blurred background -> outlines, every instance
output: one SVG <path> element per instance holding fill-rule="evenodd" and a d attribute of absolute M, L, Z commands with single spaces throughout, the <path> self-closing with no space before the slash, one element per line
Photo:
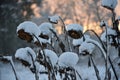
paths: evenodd
<path fill-rule="evenodd" d="M 102 32 L 101 27 L 100 29 L 99 24 L 101 20 L 105 20 L 109 22 L 108 23 L 111 27 L 111 17 L 112 15 L 110 11 L 106 9 L 101 6 L 101 0 L 1 0 L 0 3 L 0 55 L 13 55 L 18 48 L 24 47 L 28 46 L 33 47 L 34 45 L 29 44 L 22 40 L 17 37 L 16 30 L 17 26 L 22 22 L 28 20 L 35 22 L 38 26 L 39 25 L 43 22 L 46 22 L 48 17 L 49 16 L 56 15 L 56 14 L 62 17 L 65 23 L 65 24 L 76 23 L 80 24 L 84 27 L 84 31 L 88 29 L 92 29 L 95 30 L 99 36 Z M 118 4 L 115 10 L 117 16 L 119 16 L 120 14 L 120 0 L 118 0 Z M 57 26 L 56 29 L 60 35 L 62 33 L 61 31 L 61 27 Z"/>

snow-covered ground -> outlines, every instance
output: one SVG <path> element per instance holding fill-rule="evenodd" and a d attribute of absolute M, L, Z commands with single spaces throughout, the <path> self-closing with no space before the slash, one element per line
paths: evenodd
<path fill-rule="evenodd" d="M 84 80 L 97 80 L 95 72 L 93 67 L 91 67 L 93 66 L 89 67 L 84 63 L 80 63 L 80 62 L 76 65 L 75 69 L 76 67 L 76 69 L 79 73 L 83 79 Z M 28 68 L 23 66 L 23 65 L 19 63 L 15 63 L 15 67 L 19 78 L 21 80 L 35 80 L 35 76 L 33 74 Z M 0 80 L 15 80 L 15 77 L 11 67 L 10 64 L 8 64 L 0 62 Z M 105 76 L 104 77 L 105 73 L 105 69 L 104 65 L 99 65 L 97 66 L 99 71 L 100 76 L 102 79 L 100 80 L 103 80 Z M 41 78 L 47 76 L 45 74 L 38 77 L 40 77 Z M 79 80 L 80 80 L 78 76 L 77 78 Z M 42 80 L 46 80 L 48 79 L 44 79 Z M 112 80 L 114 80 L 113 78 Z"/>

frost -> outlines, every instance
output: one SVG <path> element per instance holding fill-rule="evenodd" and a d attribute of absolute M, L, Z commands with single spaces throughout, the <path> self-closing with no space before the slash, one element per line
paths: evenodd
<path fill-rule="evenodd" d="M 40 30 L 39 30 L 37 25 L 34 23 L 30 21 L 24 21 L 24 22 L 18 25 L 17 28 L 17 32 L 22 29 L 26 32 L 32 35 L 34 34 L 35 35 L 39 35 L 40 34 Z"/>
<path fill-rule="evenodd" d="M 83 51 L 89 52 L 90 55 L 93 51 L 95 47 L 95 45 L 91 43 L 83 42 L 79 48 L 79 53 L 85 52 Z"/>
<path fill-rule="evenodd" d="M 66 30 L 69 31 L 70 30 L 83 31 L 83 27 L 81 25 L 77 24 L 70 24 L 66 26 Z"/>
<path fill-rule="evenodd" d="M 53 15 L 55 16 L 50 16 L 48 17 L 50 22 L 53 23 L 57 24 L 59 19 L 60 19 L 58 15 Z"/>
<path fill-rule="evenodd" d="M 36 58 L 36 54 L 35 53 L 31 48 L 27 47 L 25 48 L 21 48 L 17 50 L 15 54 L 15 58 L 17 58 L 21 60 L 23 60 L 29 63 L 29 65 L 30 63 L 32 67 L 33 65 L 32 59 L 33 58 L 34 62 Z M 32 58 L 30 57 L 32 56 Z"/>
<path fill-rule="evenodd" d="M 74 67 L 77 63 L 79 59 L 78 55 L 76 53 L 72 52 L 66 52 L 62 53 L 59 57 L 58 61 L 58 65 L 62 67 Z"/>
<path fill-rule="evenodd" d="M 109 9 L 115 9 L 115 8 L 117 4 L 117 0 L 102 0 L 102 3 L 101 3 L 103 7 L 105 7 Z"/>
<path fill-rule="evenodd" d="M 53 66 L 55 66 L 57 62 L 58 58 L 57 54 L 51 50 L 45 49 L 44 48 L 45 55 L 48 59 L 49 57 L 48 62 L 50 58 L 50 60 Z"/>

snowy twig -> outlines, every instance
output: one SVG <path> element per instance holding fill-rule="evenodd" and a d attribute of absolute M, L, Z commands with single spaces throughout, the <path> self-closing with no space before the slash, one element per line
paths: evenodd
<path fill-rule="evenodd" d="M 96 75 L 98 80 L 101 80 L 100 75 L 99 77 L 99 72 L 96 66 L 92 57 L 92 55 L 90 55 L 90 58 L 92 62 Z"/>
<path fill-rule="evenodd" d="M 116 80 L 119 80 L 116 73 L 115 69 L 109 56 L 108 58 L 109 60 L 113 71 L 115 76 Z"/>
<path fill-rule="evenodd" d="M 105 52 L 107 51 L 102 41 L 95 31 L 93 30 L 86 30 L 84 33 L 84 34 L 89 31 L 93 32 L 95 34 L 102 45 L 103 48 Z"/>
<path fill-rule="evenodd" d="M 83 80 L 81 76 L 77 70 L 75 70 L 80 79 Z"/>
<path fill-rule="evenodd" d="M 35 72 L 35 79 L 38 80 L 39 80 L 38 72 L 35 65 L 35 61 L 34 61 L 33 57 L 29 51 L 27 51 L 30 56 L 32 60 L 33 67 Z"/>
<path fill-rule="evenodd" d="M 60 49 L 61 47 L 62 52 L 65 52 L 65 46 L 62 41 L 58 36 L 55 31 L 54 32 L 51 28 L 50 31 L 54 34 L 57 39 L 59 43 Z"/>
<path fill-rule="evenodd" d="M 67 42 L 69 47 L 68 46 L 70 52 L 71 51 L 72 51 L 69 41 L 67 34 L 66 27 L 65 29 L 65 24 L 62 18 L 59 16 L 60 19 L 63 25 L 63 29 L 65 36 Z"/>

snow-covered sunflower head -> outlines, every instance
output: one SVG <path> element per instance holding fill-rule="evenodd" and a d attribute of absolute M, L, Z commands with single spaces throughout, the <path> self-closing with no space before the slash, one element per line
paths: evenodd
<path fill-rule="evenodd" d="M 30 21 L 25 21 L 23 22 L 17 26 L 17 33 L 18 37 L 22 39 L 28 41 L 26 42 L 31 42 L 33 39 L 33 35 L 35 35 L 39 34 L 40 31 L 38 30 L 38 26 L 34 23 Z"/>
<path fill-rule="evenodd" d="M 74 67 L 77 63 L 79 59 L 78 55 L 76 54 L 78 53 L 70 52 L 65 52 L 61 54 L 58 59 L 58 65 L 62 67 Z"/>
<path fill-rule="evenodd" d="M 95 45 L 91 43 L 83 42 L 79 48 L 79 53 L 83 55 L 87 55 L 92 54 L 93 50 L 95 49 Z"/>
<path fill-rule="evenodd" d="M 106 8 L 110 10 L 114 10 L 116 8 L 117 4 L 117 0 L 102 0 L 101 5 Z"/>
<path fill-rule="evenodd" d="M 45 22 L 41 24 L 38 28 L 40 30 L 40 34 L 38 36 L 39 41 L 43 44 L 45 44 L 49 43 L 50 44 L 51 43 L 51 39 L 53 35 L 51 31 L 50 32 L 50 28 L 51 30 L 55 30 L 54 29 L 51 23 Z M 39 44 L 38 40 L 37 40 L 33 42 L 35 42 L 35 43 Z"/>
<path fill-rule="evenodd" d="M 70 24 L 66 26 L 66 29 L 69 36 L 75 39 L 81 38 L 83 33 L 83 27 L 81 25 L 77 24 Z"/>
<path fill-rule="evenodd" d="M 78 62 L 79 58 L 77 54 L 73 52 L 65 52 L 63 53 L 59 56 L 57 64 L 58 64 L 59 68 L 59 72 L 62 73 L 63 73 L 72 69 L 73 69 Z"/>
<path fill-rule="evenodd" d="M 27 48 L 21 48 L 17 50 L 15 54 L 15 58 L 20 61 L 21 61 L 21 63 L 25 66 L 33 67 L 33 61 L 35 61 L 36 57 L 36 55 L 34 51 L 29 47 L 25 47 Z"/>
<path fill-rule="evenodd" d="M 57 21 L 61 18 L 57 15 L 53 15 L 55 16 L 49 16 L 48 18 L 49 22 L 56 24 L 59 22 Z"/>

